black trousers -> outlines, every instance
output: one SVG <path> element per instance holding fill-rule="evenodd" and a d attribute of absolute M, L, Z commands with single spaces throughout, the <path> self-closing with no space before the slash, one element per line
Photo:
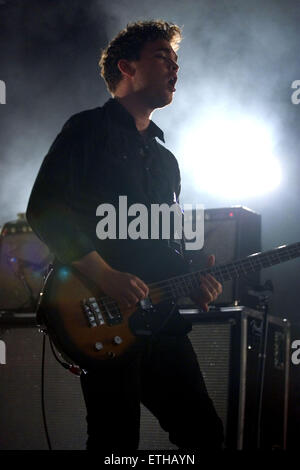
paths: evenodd
<path fill-rule="evenodd" d="M 208 395 L 204 381 L 192 346 L 187 336 L 161 336 L 151 340 L 142 353 L 137 355 L 128 365 L 116 368 L 90 372 L 81 375 L 81 382 L 87 410 L 88 435 L 87 450 L 96 449 L 102 451 L 114 450 L 120 451 L 137 450 L 139 443 L 140 407 L 140 401 L 157 417 L 162 428 L 169 433 L 169 440 L 181 449 L 193 450 L 221 449 L 223 440 L 223 426 Z"/>

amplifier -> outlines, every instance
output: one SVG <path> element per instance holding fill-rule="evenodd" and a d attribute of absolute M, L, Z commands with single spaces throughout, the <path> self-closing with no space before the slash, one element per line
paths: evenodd
<path fill-rule="evenodd" d="M 18 214 L 18 220 L 7 222 L 1 230 L 0 243 L 0 311 L 25 312 L 29 312 L 34 311 L 43 282 L 43 276 L 47 269 L 48 264 L 54 259 L 45 244 L 41 242 L 38 238 L 32 231 L 25 218 L 25 214 Z"/>
<path fill-rule="evenodd" d="M 0 323 L 0 343 L 5 346 L 0 363 L 0 450 L 47 450 L 47 443 L 43 426 L 41 402 L 41 380 L 42 346 L 43 337 L 35 325 L 35 315 L 24 314 L 11 315 L 12 321 L 6 316 Z M 76 450 L 85 449 L 86 436 L 85 407 L 81 391 L 80 381 L 78 377 L 65 370 L 54 358 L 47 338 L 46 343 L 45 366 L 45 409 L 50 439 L 54 450 Z"/>
<path fill-rule="evenodd" d="M 257 404 L 259 388 L 258 378 L 259 364 L 259 349 L 261 337 L 262 313 L 243 307 L 224 307 L 206 314 L 195 314 L 196 310 L 181 309 L 181 313 L 186 316 L 190 311 L 189 318 L 193 318 L 193 330 L 189 335 L 198 359 L 210 397 L 213 401 L 218 414 L 223 421 L 225 432 L 225 447 L 229 449 L 257 449 Z M 267 357 L 265 368 L 261 424 L 261 433 L 259 447 L 263 449 L 286 448 L 289 365 L 290 327 L 288 322 L 278 318 L 269 316 L 268 323 Z M 161 430 L 156 420 L 144 407 L 142 410 L 141 449 L 176 449 L 170 442 L 166 433 Z"/>
<path fill-rule="evenodd" d="M 216 264 L 228 263 L 234 260 L 245 257 L 253 253 L 261 252 L 261 216 L 255 212 L 245 207 L 237 207 L 206 209 L 204 212 L 204 245 L 202 250 L 187 250 L 186 255 L 191 261 L 192 270 L 196 271 L 206 266 L 207 258 L 210 254 L 216 255 Z M 242 278 L 224 283 L 223 288 L 223 292 L 214 304 L 219 306 L 238 305 L 248 305 L 248 290 L 254 286 L 259 285 L 260 281 L 260 273 L 256 272 Z M 192 211 L 193 222 L 195 225 L 195 211 Z"/>
<path fill-rule="evenodd" d="M 299 349 L 300 333 L 300 323 L 291 323 L 291 354 L 290 373 L 289 402 L 288 423 L 288 427 L 287 450 L 299 450 L 299 439 L 300 417 L 300 399 L 299 401 L 300 393 L 300 353 Z"/>
<path fill-rule="evenodd" d="M 258 380 L 257 380 L 262 317 L 262 313 L 243 307 L 224 307 L 206 314 L 196 314 L 194 310 L 181 309 L 181 314 L 191 317 L 194 323 L 190 336 L 196 354 L 210 395 L 218 413 L 224 424 L 227 448 L 232 449 L 256 448 L 256 426 Z M 14 316 L 0 315 L 0 450 L 39 450 L 48 449 L 43 426 L 41 404 L 41 383 L 42 337 L 35 325 L 35 315 L 17 314 Z M 86 437 L 85 406 L 78 377 L 63 369 L 54 358 L 47 339 L 46 344 L 45 371 L 45 408 L 50 438 L 54 450 L 79 450 L 85 448 Z M 289 323 L 275 317 L 269 317 L 268 328 L 267 356 L 264 385 L 261 442 L 261 448 L 285 448 L 288 397 L 289 331 Z M 168 436 L 160 427 L 156 419 L 142 406 L 140 449 L 175 449 L 169 441 Z"/>

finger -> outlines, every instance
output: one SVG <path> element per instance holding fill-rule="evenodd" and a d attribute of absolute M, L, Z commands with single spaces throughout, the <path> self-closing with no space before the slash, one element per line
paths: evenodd
<path fill-rule="evenodd" d="M 139 286 L 135 285 L 133 291 L 134 295 L 138 297 L 138 300 L 140 300 L 144 299 L 147 295 L 145 295 L 145 291 L 139 288 Z"/>
<path fill-rule="evenodd" d="M 216 297 L 214 292 L 208 289 L 203 289 L 202 294 L 202 299 L 204 303 L 210 303 L 214 301 Z"/>
<path fill-rule="evenodd" d="M 207 274 L 206 276 L 201 276 L 200 279 L 201 281 L 200 288 L 203 288 L 214 291 L 216 288 L 215 283 L 211 281 Z"/>
<path fill-rule="evenodd" d="M 205 288 L 203 291 L 202 289 L 200 293 L 198 289 L 198 291 L 193 293 L 193 294 L 191 297 L 193 301 L 203 309 L 203 310 L 208 311 L 208 303 L 211 301 L 212 297 Z"/>
<path fill-rule="evenodd" d="M 143 298 L 147 297 L 149 293 L 149 289 L 147 285 L 140 279 L 139 278 L 135 278 L 136 284 L 141 290 L 143 293 Z"/>
<path fill-rule="evenodd" d="M 200 308 L 206 312 L 208 312 L 209 309 L 208 304 L 208 303 L 203 302 L 203 300 L 201 301 L 196 301 L 196 302 L 200 307 Z"/>
<path fill-rule="evenodd" d="M 207 262 L 207 266 L 210 267 L 214 265 L 215 263 L 215 256 L 216 255 L 212 254 L 210 255 L 209 256 Z"/>
<path fill-rule="evenodd" d="M 124 296 L 127 302 L 127 306 L 129 307 L 134 306 L 139 302 L 139 298 L 132 292 L 131 291 L 127 291 Z"/>
<path fill-rule="evenodd" d="M 222 286 L 214 277 L 209 274 L 206 275 L 201 277 L 201 285 L 209 289 L 213 294 L 218 296 L 222 291 Z"/>
<path fill-rule="evenodd" d="M 215 291 L 203 281 L 202 283 L 201 281 L 200 292 L 196 293 L 196 295 L 201 301 L 205 303 L 214 301 L 215 295 Z"/>
<path fill-rule="evenodd" d="M 136 289 L 137 288 L 142 291 L 142 297 L 140 298 L 145 298 L 148 294 L 149 293 L 149 289 L 143 281 L 136 276 L 132 275 L 128 273 L 130 285 Z M 141 295 L 139 292 L 139 297 Z M 136 291 L 138 292 L 140 291 Z"/>
<path fill-rule="evenodd" d="M 139 300 L 143 299 L 145 297 L 145 293 L 144 292 L 139 286 L 134 278 L 133 278 L 129 280 L 130 286 L 129 288 L 131 293 L 131 294 L 136 296 L 138 299 Z"/>
<path fill-rule="evenodd" d="M 201 296 L 202 302 L 206 303 L 210 303 L 214 301 L 218 296 L 219 294 L 213 289 L 203 286 L 201 290 Z"/>
<path fill-rule="evenodd" d="M 207 273 L 206 278 L 209 282 L 212 287 L 219 293 L 223 292 L 222 291 L 222 284 L 217 281 L 212 275 L 208 274 Z"/>

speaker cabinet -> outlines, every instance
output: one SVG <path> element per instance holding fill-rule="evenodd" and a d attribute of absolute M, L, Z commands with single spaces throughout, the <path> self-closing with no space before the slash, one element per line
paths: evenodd
<path fill-rule="evenodd" d="M 37 236 L 33 233 L 26 220 L 24 214 L 19 214 L 19 219 L 6 223 L 2 228 L 0 240 L 0 310 L 5 311 L 22 312 L 29 312 L 34 311 L 43 282 L 43 276 L 53 258 L 45 244 L 40 241 Z"/>
<path fill-rule="evenodd" d="M 194 324 L 190 336 L 195 351 L 204 377 L 209 394 L 224 425 L 226 440 L 226 447 L 230 449 L 256 449 L 257 434 L 256 423 L 257 408 L 259 349 L 262 317 L 261 313 L 242 307 L 224 307 L 208 314 L 195 314 L 195 311 L 182 310 L 181 313 L 193 319 Z M 43 424 L 41 404 L 41 387 L 42 335 L 34 325 L 34 315 L 29 325 L 28 314 L 23 321 L 19 313 L 15 318 L 16 323 L 0 320 L 0 450 L 46 450 L 47 446 Z M 54 450 L 85 449 L 86 435 L 85 408 L 79 378 L 64 369 L 54 358 L 47 339 L 46 344 L 45 371 L 45 408 L 50 438 Z M 289 323 L 274 317 L 269 317 L 266 367 L 263 394 L 263 403 L 260 444 L 262 448 L 286 448 L 287 407 L 288 403 Z M 168 436 L 160 427 L 156 419 L 142 406 L 140 449 L 175 449 L 169 441 Z"/>
<path fill-rule="evenodd" d="M 223 422 L 225 433 L 225 447 L 229 449 L 254 449 L 258 447 L 264 449 L 286 449 L 288 397 L 289 363 L 289 350 L 290 344 L 289 323 L 275 317 L 269 317 L 268 326 L 267 355 L 265 370 L 262 406 L 261 426 L 260 440 L 258 445 L 257 423 L 259 383 L 258 379 L 262 316 L 260 312 L 242 307 L 223 307 L 214 313 L 193 315 L 194 325 L 190 337 L 202 371 L 209 394 L 214 403 L 217 412 Z M 168 435 L 161 430 L 156 420 L 151 416 L 147 410 L 142 409 L 141 449 L 174 449 L 173 445 L 169 442 Z M 182 310 L 182 314 L 186 315 L 187 310 Z"/>
<path fill-rule="evenodd" d="M 41 396 L 41 379 L 42 345 L 43 336 L 34 325 L 28 325 L 28 318 L 23 325 L 19 323 L 14 325 L 0 324 L 0 340 L 5 346 L 5 358 L 3 357 L 0 366 L 0 450 L 47 450 L 47 444 L 42 419 Z M 46 346 L 45 371 L 45 408 L 50 439 L 54 450 L 84 449 L 86 440 L 85 407 L 82 396 L 79 378 L 63 368 L 54 358 L 47 337 Z"/>
<path fill-rule="evenodd" d="M 216 264 L 228 263 L 234 260 L 245 257 L 253 253 L 261 251 L 261 216 L 253 211 L 243 207 L 231 207 L 227 208 L 206 209 L 204 212 L 204 245 L 202 250 L 186 251 L 186 256 L 192 260 L 191 266 L 194 271 L 206 266 L 207 258 L 210 254 L 214 254 L 216 258 Z M 260 283 L 260 275 L 257 271 L 245 277 L 224 283 L 223 288 L 223 292 L 214 304 L 219 306 L 238 305 L 247 305 L 248 289 Z M 195 220 L 195 210 L 192 213 L 193 220 Z"/>

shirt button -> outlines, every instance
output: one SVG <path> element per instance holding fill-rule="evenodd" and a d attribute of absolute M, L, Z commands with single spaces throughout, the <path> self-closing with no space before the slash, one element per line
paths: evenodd
<path fill-rule="evenodd" d="M 123 159 L 127 160 L 125 159 L 127 159 L 127 155 L 123 155 Z"/>
<path fill-rule="evenodd" d="M 149 168 L 149 167 L 145 167 L 145 168 L 148 172 Z"/>

